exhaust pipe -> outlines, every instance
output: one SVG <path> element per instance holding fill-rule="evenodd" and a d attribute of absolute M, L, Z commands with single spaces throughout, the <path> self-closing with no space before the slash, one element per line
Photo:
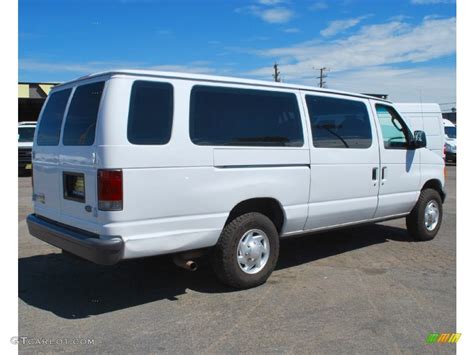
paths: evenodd
<path fill-rule="evenodd" d="M 195 271 L 198 269 L 198 265 L 195 261 L 183 258 L 184 257 L 180 255 L 176 255 L 173 259 L 173 262 L 178 266 L 189 271 Z"/>

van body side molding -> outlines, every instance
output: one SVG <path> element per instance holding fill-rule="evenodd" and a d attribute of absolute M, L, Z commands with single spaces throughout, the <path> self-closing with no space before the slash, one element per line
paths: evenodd
<path fill-rule="evenodd" d="M 245 148 L 217 148 L 213 149 L 213 165 L 217 167 L 227 166 L 225 167 L 246 166 L 295 166 L 310 165 L 309 149 L 305 148 L 282 149 L 274 148 Z"/>
<path fill-rule="evenodd" d="M 220 166 L 216 165 L 215 168 L 224 169 L 231 169 L 250 168 L 274 168 L 295 167 L 302 167 L 311 168 L 310 164 L 255 164 L 253 165 L 222 165 Z"/>

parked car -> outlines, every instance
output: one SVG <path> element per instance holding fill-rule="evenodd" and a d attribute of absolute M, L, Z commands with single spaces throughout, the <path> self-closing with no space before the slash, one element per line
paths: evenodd
<path fill-rule="evenodd" d="M 278 259 L 280 239 L 366 223 L 405 217 L 408 231 L 415 240 L 429 240 L 435 237 L 442 223 L 444 192 L 444 162 L 441 156 L 426 148 L 426 134 L 420 130 L 412 132 L 391 102 L 363 95 L 297 85 L 214 76 L 148 71 L 119 70 L 87 76 L 53 87 L 42 112 L 33 149 L 34 185 L 33 189 L 34 213 L 26 218 L 31 235 L 69 252 L 98 264 L 114 264 L 121 260 L 173 253 L 176 263 L 191 270 L 196 267 L 195 257 L 207 253 L 219 280 L 235 288 L 250 288 L 264 283 L 274 269 Z"/>
<path fill-rule="evenodd" d="M 444 125 L 445 139 L 445 143 L 446 161 L 456 162 L 457 141 L 456 134 L 456 125 L 455 125 L 450 121 L 446 119 L 443 120 Z"/>
<path fill-rule="evenodd" d="M 31 170 L 32 166 L 32 162 L 31 157 L 34 135 L 36 126 L 36 122 L 29 122 L 20 122 L 18 125 L 18 167 L 20 171 Z"/>

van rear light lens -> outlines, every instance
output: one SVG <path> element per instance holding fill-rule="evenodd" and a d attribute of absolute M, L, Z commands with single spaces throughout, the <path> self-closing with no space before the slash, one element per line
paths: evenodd
<path fill-rule="evenodd" d="M 118 211 L 123 209 L 123 183 L 122 170 L 104 170 L 100 169 L 102 170 L 98 170 L 98 206 L 99 210 L 108 211 Z"/>

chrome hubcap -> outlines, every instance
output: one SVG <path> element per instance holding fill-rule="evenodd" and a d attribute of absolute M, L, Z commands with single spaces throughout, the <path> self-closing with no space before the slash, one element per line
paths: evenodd
<path fill-rule="evenodd" d="M 437 202 L 433 200 L 430 200 L 426 206 L 424 214 L 424 219 L 425 227 L 426 227 L 428 231 L 433 231 L 436 227 L 438 225 L 439 217 L 439 208 Z"/>
<path fill-rule="evenodd" d="M 253 229 L 244 233 L 238 245 L 237 252 L 237 262 L 242 271 L 248 274 L 256 274 L 264 268 L 269 258 L 270 248 L 269 239 L 264 231 L 257 229 Z"/>

